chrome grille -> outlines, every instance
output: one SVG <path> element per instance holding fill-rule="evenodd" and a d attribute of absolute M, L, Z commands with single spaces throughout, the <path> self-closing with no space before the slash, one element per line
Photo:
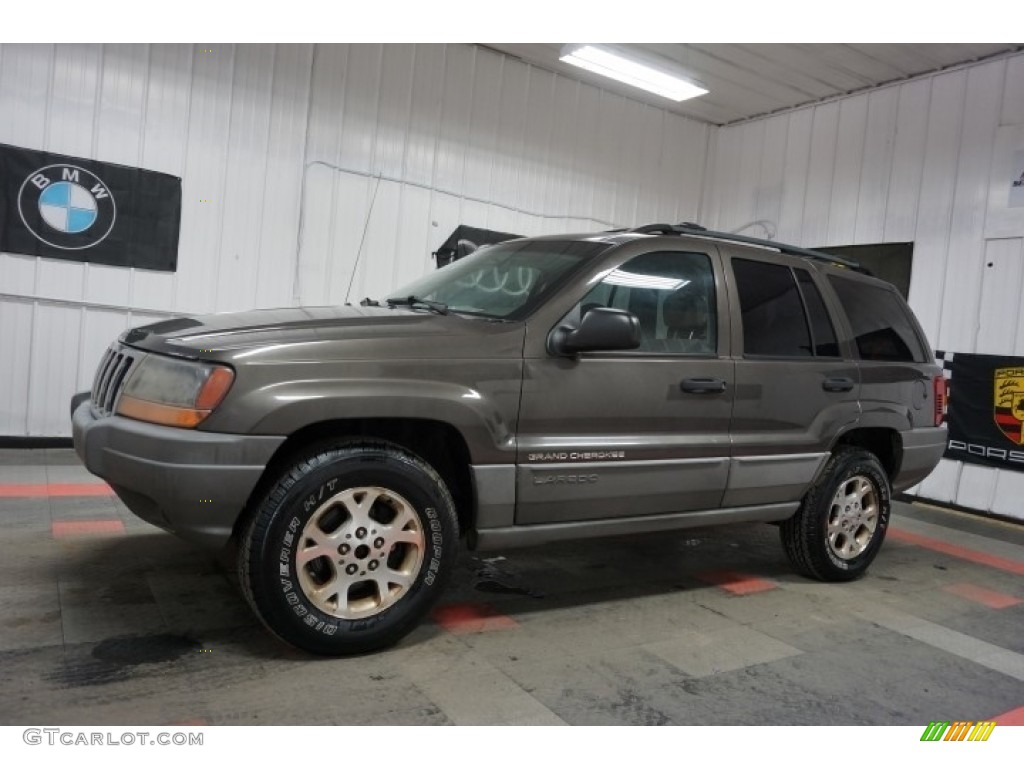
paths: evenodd
<path fill-rule="evenodd" d="M 97 370 L 91 393 L 91 400 L 94 408 L 104 415 L 109 415 L 113 412 L 129 373 L 135 361 L 135 357 L 130 354 L 128 348 L 113 346 L 106 351 Z"/>

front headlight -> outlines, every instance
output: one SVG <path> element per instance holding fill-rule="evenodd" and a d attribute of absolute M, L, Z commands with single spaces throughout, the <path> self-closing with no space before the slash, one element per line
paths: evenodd
<path fill-rule="evenodd" d="M 192 428 L 202 422 L 223 399 L 234 381 L 234 371 L 226 366 L 183 360 L 149 354 L 138 366 L 127 383 L 119 399 L 116 411 L 119 415 L 144 421 L 178 427 Z"/>

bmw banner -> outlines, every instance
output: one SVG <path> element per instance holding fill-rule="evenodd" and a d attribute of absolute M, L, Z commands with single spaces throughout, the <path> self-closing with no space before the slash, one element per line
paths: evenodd
<path fill-rule="evenodd" d="M 167 174 L 120 165 L 26 149 L 0 144 L 0 252 L 21 254 L 108 265 L 167 271 L 176 270 L 181 206 L 181 179 Z"/>
<path fill-rule="evenodd" d="M 949 436 L 945 458 L 1024 472 L 1024 358 L 944 352 L 936 355 L 942 362 L 948 381 L 949 396 L 947 417 Z"/>

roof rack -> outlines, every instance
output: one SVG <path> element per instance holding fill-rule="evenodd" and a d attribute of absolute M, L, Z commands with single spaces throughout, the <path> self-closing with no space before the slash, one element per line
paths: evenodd
<path fill-rule="evenodd" d="M 642 234 L 683 235 L 692 235 L 771 248 L 783 253 L 819 260 L 867 274 L 871 273 L 857 262 L 822 252 L 790 245 L 769 240 L 710 230 L 698 224 L 686 222 L 678 224 L 651 224 L 633 228 L 630 232 Z"/>

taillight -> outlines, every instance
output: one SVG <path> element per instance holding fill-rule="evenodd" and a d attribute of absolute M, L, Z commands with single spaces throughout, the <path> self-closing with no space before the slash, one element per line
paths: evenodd
<path fill-rule="evenodd" d="M 937 427 L 942 425 L 945 420 L 947 397 L 947 388 L 945 378 L 941 375 L 933 377 L 934 403 L 934 425 Z"/>

